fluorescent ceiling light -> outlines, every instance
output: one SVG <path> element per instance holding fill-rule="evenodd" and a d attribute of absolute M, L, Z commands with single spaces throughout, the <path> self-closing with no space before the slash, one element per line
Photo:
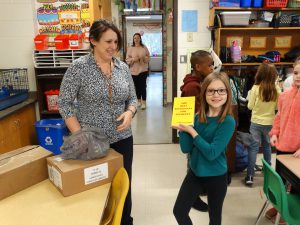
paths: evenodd
<path fill-rule="evenodd" d="M 129 20 L 142 20 L 151 19 L 151 16 L 127 16 L 126 19 Z"/>
<path fill-rule="evenodd" d="M 137 11 L 152 11 L 152 8 L 137 8 Z"/>

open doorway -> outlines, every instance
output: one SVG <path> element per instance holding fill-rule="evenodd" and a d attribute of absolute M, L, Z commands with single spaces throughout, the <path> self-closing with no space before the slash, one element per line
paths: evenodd
<path fill-rule="evenodd" d="M 154 14 L 152 13 L 147 15 L 144 13 L 141 15 L 122 15 L 122 27 L 124 43 L 123 42 L 124 52 L 124 59 L 126 56 L 127 48 L 133 44 L 133 35 L 137 33 L 141 34 L 143 44 L 148 48 L 150 54 L 149 71 L 149 75 L 147 79 L 147 106 L 145 110 L 139 109 L 135 119 L 132 124 L 134 140 L 134 144 L 147 144 L 168 143 L 172 142 L 172 135 L 170 127 L 171 114 L 170 107 L 164 107 L 166 104 L 165 81 L 166 71 L 164 71 L 164 44 L 163 39 L 165 34 L 163 31 L 163 14 L 161 13 Z"/>

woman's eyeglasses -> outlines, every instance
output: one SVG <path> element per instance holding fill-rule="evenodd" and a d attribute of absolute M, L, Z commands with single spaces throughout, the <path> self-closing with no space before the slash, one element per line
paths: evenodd
<path fill-rule="evenodd" d="M 208 96 L 213 96 L 217 91 L 218 95 L 226 95 L 227 93 L 227 89 L 207 89 L 206 92 L 207 97 Z"/>

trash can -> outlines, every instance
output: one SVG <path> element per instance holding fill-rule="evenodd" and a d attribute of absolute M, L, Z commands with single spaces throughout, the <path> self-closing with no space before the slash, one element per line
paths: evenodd
<path fill-rule="evenodd" d="M 38 121 L 35 123 L 35 127 L 38 139 L 39 145 L 52 152 L 57 155 L 57 154 L 61 154 L 60 148 L 63 143 L 63 136 L 65 136 L 68 134 L 68 130 L 63 119 L 45 119 Z"/>

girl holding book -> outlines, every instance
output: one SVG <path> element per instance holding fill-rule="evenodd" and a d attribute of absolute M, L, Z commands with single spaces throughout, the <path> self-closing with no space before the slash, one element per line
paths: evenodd
<path fill-rule="evenodd" d="M 228 77 L 225 73 L 210 73 L 204 80 L 201 87 L 199 109 L 194 121 L 194 126 L 184 125 L 172 126 L 179 131 L 180 141 L 180 145 L 182 152 L 189 155 L 189 165 L 190 169 L 185 178 L 179 191 L 173 211 L 178 224 L 183 225 L 193 224 L 189 216 L 189 212 L 194 202 L 198 197 L 203 186 L 207 188 L 207 195 L 210 221 L 209 225 L 221 225 L 222 209 L 223 204 L 227 190 L 227 175 L 226 148 L 233 134 L 235 127 L 235 122 L 231 112 L 231 90 Z"/>

